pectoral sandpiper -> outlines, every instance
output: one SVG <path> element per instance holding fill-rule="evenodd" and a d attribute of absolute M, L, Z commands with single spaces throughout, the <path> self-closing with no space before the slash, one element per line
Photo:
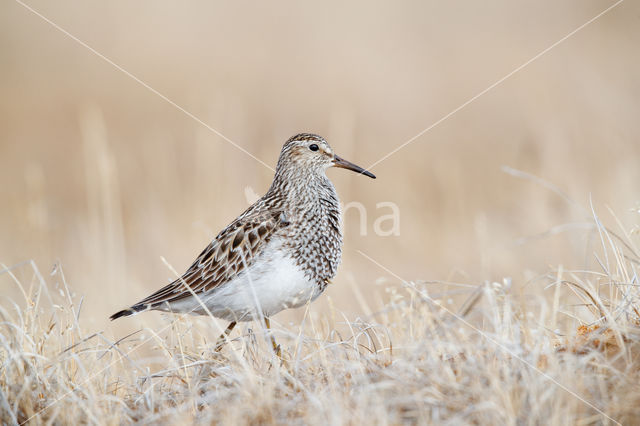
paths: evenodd
<path fill-rule="evenodd" d="M 112 320 L 146 310 L 158 310 L 178 313 L 209 314 L 231 322 L 221 339 L 231 331 L 237 322 L 263 318 L 269 328 L 269 317 L 285 309 L 299 307 L 317 298 L 336 274 L 342 251 L 341 210 L 335 188 L 324 172 L 329 167 L 341 167 L 375 179 L 373 174 L 337 156 L 323 137 L 312 134 L 299 134 L 289 139 L 283 146 L 271 186 L 267 192 L 213 239 L 181 277 L 130 307 L 111 316 Z"/>

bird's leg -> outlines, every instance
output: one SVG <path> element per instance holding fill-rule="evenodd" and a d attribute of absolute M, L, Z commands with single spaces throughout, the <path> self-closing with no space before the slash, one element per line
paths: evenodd
<path fill-rule="evenodd" d="M 232 321 L 225 330 L 219 337 L 216 342 L 215 351 L 219 352 L 223 345 L 227 337 L 231 332 L 233 330 L 237 323 L 234 321 Z"/>
<path fill-rule="evenodd" d="M 265 317 L 264 319 L 266 327 L 269 332 L 270 336 L 270 338 L 274 352 L 280 359 L 281 357 L 281 349 L 279 345 L 278 346 L 273 335 L 271 332 L 270 323 L 269 318 Z"/>

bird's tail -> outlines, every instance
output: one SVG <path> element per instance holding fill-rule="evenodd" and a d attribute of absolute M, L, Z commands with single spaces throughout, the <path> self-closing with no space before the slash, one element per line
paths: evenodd
<path fill-rule="evenodd" d="M 135 304 L 137 305 L 134 305 L 129 308 L 119 311 L 109 317 L 112 321 L 121 317 L 129 316 L 141 311 L 148 309 L 150 307 L 147 305 L 139 304 Z"/>

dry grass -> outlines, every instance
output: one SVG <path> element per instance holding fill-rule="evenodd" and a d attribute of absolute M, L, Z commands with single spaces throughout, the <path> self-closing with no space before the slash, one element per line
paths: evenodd
<path fill-rule="evenodd" d="M 83 302 L 68 286 L 60 269 L 45 279 L 33 263 L 20 266 L 31 270 L 32 280 L 24 282 L 15 281 L 25 300 L 2 308 L 0 360 L 2 367 L 0 378 L 2 417 L 6 422 L 118 424 L 136 422 L 146 423 L 301 424 L 393 424 L 405 422 L 428 424 L 634 424 L 640 417 L 640 334 L 638 256 L 632 240 L 618 239 L 609 231 L 599 227 L 605 245 L 599 255 L 603 270 L 596 272 L 558 270 L 537 279 L 536 285 L 547 284 L 551 302 L 528 295 L 525 288 L 534 283 L 522 283 L 523 291 L 514 291 L 510 280 L 469 288 L 467 302 L 457 309 L 447 295 L 431 297 L 430 284 L 406 282 L 403 287 L 387 287 L 391 300 L 382 310 L 364 318 L 348 318 L 335 310 L 321 316 L 307 313 L 300 325 L 276 325 L 275 333 L 284 350 L 285 363 L 275 357 L 260 326 L 250 323 L 234 334 L 220 354 L 211 350 L 217 331 L 209 319 L 166 315 L 161 329 L 143 329 L 113 342 L 102 332 L 89 331 L 78 319 Z M 575 329 L 574 319 L 583 325 Z"/>

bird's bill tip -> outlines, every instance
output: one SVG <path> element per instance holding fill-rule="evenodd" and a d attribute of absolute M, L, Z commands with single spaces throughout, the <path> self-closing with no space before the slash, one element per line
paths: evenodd
<path fill-rule="evenodd" d="M 337 155 L 334 156 L 333 166 L 335 167 L 342 168 L 353 171 L 357 173 L 362 174 L 371 178 L 375 179 L 376 177 L 375 175 L 359 166 L 356 165 L 342 158 Z"/>

